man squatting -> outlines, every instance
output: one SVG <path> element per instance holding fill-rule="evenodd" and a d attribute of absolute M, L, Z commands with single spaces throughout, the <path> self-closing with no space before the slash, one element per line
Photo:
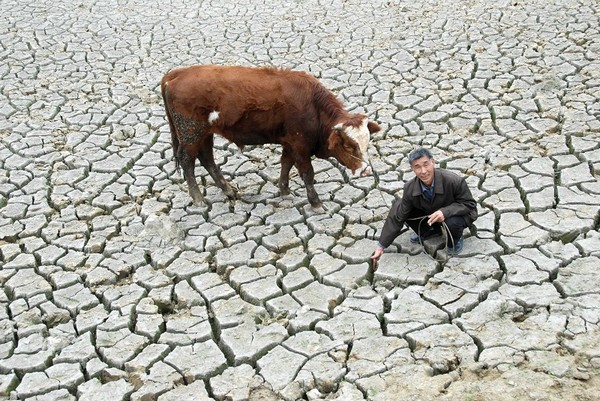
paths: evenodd
<path fill-rule="evenodd" d="M 392 206 L 383 227 L 376 249 L 372 256 L 374 271 L 377 267 L 377 263 L 384 251 L 400 233 L 405 223 L 414 231 L 410 238 L 412 243 L 422 243 L 425 239 L 442 234 L 442 223 L 446 223 L 449 233 L 447 254 L 456 255 L 462 251 L 463 245 L 463 231 L 477 219 L 477 205 L 464 178 L 448 170 L 440 168 L 435 169 L 435 161 L 430 150 L 421 148 L 409 153 L 408 160 L 415 177 L 405 183 L 402 197 L 396 200 Z"/>

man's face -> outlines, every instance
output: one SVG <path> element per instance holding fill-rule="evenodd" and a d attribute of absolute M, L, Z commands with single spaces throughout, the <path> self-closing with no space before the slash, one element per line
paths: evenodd
<path fill-rule="evenodd" d="M 435 162 L 433 158 L 429 159 L 426 155 L 412 162 L 411 167 L 416 176 L 427 186 L 431 185 L 433 181 L 434 175 Z"/>

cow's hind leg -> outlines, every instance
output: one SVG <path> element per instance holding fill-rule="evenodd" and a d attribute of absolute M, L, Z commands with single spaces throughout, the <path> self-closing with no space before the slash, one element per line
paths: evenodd
<path fill-rule="evenodd" d="M 200 145 L 200 149 L 198 154 L 198 158 L 209 174 L 213 179 L 218 187 L 222 189 L 226 196 L 231 199 L 236 199 L 237 195 L 235 190 L 231 186 L 224 178 L 220 169 L 215 163 L 213 149 L 214 139 L 212 134 L 208 134 L 202 141 Z"/>
<path fill-rule="evenodd" d="M 282 152 L 281 159 L 281 167 L 280 176 L 278 184 L 281 196 L 285 196 L 290 194 L 289 185 L 289 173 L 293 165 L 293 161 L 292 154 L 288 149 L 284 148 Z"/>
<path fill-rule="evenodd" d="M 185 116 L 178 112 L 171 112 L 171 108 L 167 106 L 167 114 L 171 130 L 173 151 L 177 165 L 182 167 L 184 179 L 188 185 L 189 193 L 196 205 L 200 205 L 204 204 L 204 199 L 198 186 L 195 176 L 195 163 L 198 153 L 198 145 L 196 142 L 200 136 L 202 131 L 202 125 L 192 118 Z"/>
<path fill-rule="evenodd" d="M 199 205 L 204 204 L 204 199 L 198 186 L 195 176 L 195 157 L 193 157 L 185 146 L 181 146 L 179 149 L 178 159 L 181 165 L 183 172 L 184 177 L 188 186 L 189 193 L 193 200 L 194 204 Z"/>

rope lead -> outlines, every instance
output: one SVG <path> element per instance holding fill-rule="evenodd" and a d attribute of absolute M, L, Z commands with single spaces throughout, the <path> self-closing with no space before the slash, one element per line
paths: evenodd
<path fill-rule="evenodd" d="M 442 234 L 445 238 L 445 246 L 448 250 L 448 242 L 449 244 L 448 238 L 449 238 L 453 248 L 455 247 L 454 240 L 446 223 L 442 221 Z M 421 222 L 424 220 L 429 218 L 429 216 L 423 216 L 414 218 L 407 219 L 413 221 L 419 221 L 417 235 L 418 235 L 419 243 L 424 250 L 425 250 L 424 245 L 421 238 Z M 438 262 L 444 262 L 448 261 L 448 252 L 443 260 L 441 260 L 436 258 L 425 251 L 426 254 L 434 260 Z"/>

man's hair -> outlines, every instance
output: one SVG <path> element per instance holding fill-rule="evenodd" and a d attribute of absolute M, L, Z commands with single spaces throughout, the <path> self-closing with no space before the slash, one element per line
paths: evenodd
<path fill-rule="evenodd" d="M 424 148 L 420 148 L 411 152 L 408 157 L 409 165 L 412 167 L 413 162 L 425 156 L 426 157 L 430 159 L 434 158 L 432 154 L 428 149 Z"/>

